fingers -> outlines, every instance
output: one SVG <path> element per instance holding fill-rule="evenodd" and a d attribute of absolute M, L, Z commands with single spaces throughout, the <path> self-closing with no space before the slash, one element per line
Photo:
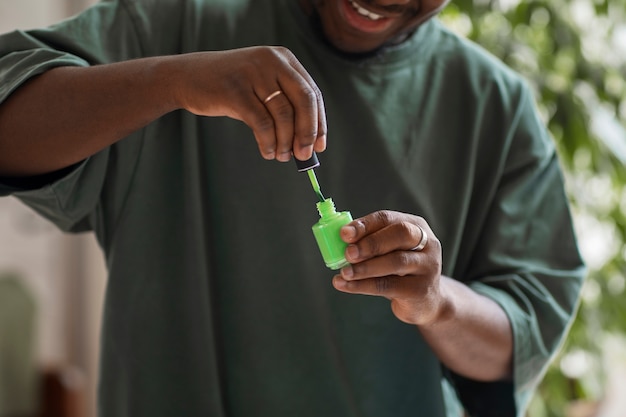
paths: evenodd
<path fill-rule="evenodd" d="M 402 298 L 424 289 L 440 276 L 442 265 L 440 244 L 423 218 L 409 214 L 391 211 L 380 211 L 358 219 L 343 227 L 341 231 L 342 238 L 349 243 L 345 253 L 350 265 L 341 269 L 341 274 L 335 277 L 333 284 L 341 291 L 359 294 L 377 295 L 392 298 Z M 429 234 L 425 247 L 423 238 Z M 413 250 L 416 246 L 422 249 Z"/>
<path fill-rule="evenodd" d="M 276 159 L 282 162 L 289 161 L 291 157 L 294 138 L 294 110 L 285 93 L 280 89 L 276 89 L 274 92 L 269 94 L 263 101 L 264 106 L 270 115 L 272 123 L 272 129 L 265 129 L 266 126 L 252 127 L 256 135 L 260 150 L 264 158 L 269 159 Z"/>
<path fill-rule="evenodd" d="M 285 50 L 288 61 L 293 69 L 304 79 L 304 85 L 299 82 L 294 84 L 295 94 L 295 99 L 291 100 L 295 110 L 295 132 L 293 149 L 295 157 L 301 160 L 306 160 L 310 158 L 313 151 L 321 152 L 325 150 L 326 142 L 326 119 L 325 108 L 321 91 L 311 76 L 291 52 Z M 298 81 L 297 77 L 291 77 L 284 81 L 282 79 L 280 84 L 288 88 L 290 83 Z"/>
<path fill-rule="evenodd" d="M 167 70 L 173 71 L 172 99 L 178 107 L 200 116 L 225 116 L 242 121 L 252 129 L 261 154 L 264 158 L 288 161 L 292 155 L 301 160 L 309 160 L 313 151 L 322 152 L 326 146 L 326 117 L 323 99 L 320 90 L 310 75 L 291 52 L 283 47 L 258 46 L 225 51 L 213 51 L 182 54 L 167 60 Z"/>
<path fill-rule="evenodd" d="M 394 276 L 385 276 L 361 280 L 346 280 L 340 275 L 333 277 L 333 286 L 338 290 L 346 293 L 384 297 L 390 299 L 407 298 L 411 294 L 421 294 L 426 288 L 427 281 L 421 280 L 409 280 L 402 277 Z"/>
<path fill-rule="evenodd" d="M 441 262 L 438 255 L 411 251 L 396 251 L 389 254 L 345 267 L 341 269 L 340 274 L 333 277 L 333 286 L 340 291 L 355 294 L 381 296 L 391 299 L 402 299 L 421 298 L 430 296 L 441 274 Z"/>
<path fill-rule="evenodd" d="M 375 278 L 388 276 L 405 277 L 422 277 L 426 279 L 440 275 L 442 267 L 441 258 L 441 252 L 438 240 L 429 251 L 416 251 L 398 250 L 387 253 L 383 255 L 369 258 L 359 261 L 359 256 L 355 256 L 356 246 L 352 245 L 348 246 L 346 253 L 346 258 L 350 263 L 350 265 L 341 269 L 340 273 L 343 280 L 351 282 L 363 281 Z"/>
<path fill-rule="evenodd" d="M 313 147 L 313 151 L 318 152 L 323 152 L 326 148 L 327 123 L 326 121 L 325 107 L 321 93 L 317 99 L 318 105 L 318 124 L 317 137 L 315 143 Z M 298 158 L 302 160 L 307 160 L 311 155 L 307 156 L 308 151 L 307 149 L 303 156 L 298 154 Z"/>
<path fill-rule="evenodd" d="M 289 161 L 292 155 L 301 160 L 309 159 L 314 151 L 323 151 L 326 146 L 326 121 L 325 110 L 321 92 L 309 74 L 289 51 L 283 48 L 274 48 L 273 52 L 278 56 L 274 65 L 275 70 L 270 73 L 275 78 L 270 81 L 259 82 L 259 87 L 255 87 L 255 94 L 265 107 L 265 112 L 255 108 L 255 115 L 251 115 L 249 124 L 255 135 L 261 152 L 264 158 L 271 159 L 275 158 L 280 161 Z M 265 114 L 269 114 L 272 120 L 266 120 Z"/>
<path fill-rule="evenodd" d="M 432 322 L 444 304 L 444 297 L 441 286 L 442 260 L 441 245 L 429 226 L 422 217 L 394 211 L 378 211 L 358 219 L 343 227 L 340 232 L 342 239 L 349 243 L 345 252 L 349 265 L 341 269 L 340 274 L 333 277 L 333 286 L 341 292 L 384 297 L 391 301 L 393 314 L 402 321 L 418 325 Z"/>
<path fill-rule="evenodd" d="M 399 212 L 383 210 L 368 215 L 356 220 L 345 226 L 340 231 L 342 239 L 350 244 L 347 254 L 351 263 L 358 262 L 398 250 L 410 250 L 423 243 L 424 233 L 428 236 L 432 232 L 426 221 L 422 217 Z M 427 250 L 428 244 L 421 249 Z"/>

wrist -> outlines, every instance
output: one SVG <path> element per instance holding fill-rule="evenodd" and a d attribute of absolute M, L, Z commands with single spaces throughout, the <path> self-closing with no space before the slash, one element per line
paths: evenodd
<path fill-rule="evenodd" d="M 429 320 L 417 325 L 421 328 L 426 328 L 438 326 L 453 320 L 456 315 L 456 303 L 454 300 L 454 296 L 455 292 L 453 286 L 457 284 L 455 281 L 448 277 L 442 275 L 439 279 L 438 292 L 432 311 L 433 313 Z"/>
<path fill-rule="evenodd" d="M 177 56 L 165 56 L 163 57 L 148 58 L 150 64 L 146 66 L 147 75 L 146 78 L 150 92 L 152 103 L 160 108 L 163 114 L 180 109 L 185 107 L 182 99 L 181 88 L 179 80 L 183 77 L 180 73 L 181 66 L 178 62 Z"/>

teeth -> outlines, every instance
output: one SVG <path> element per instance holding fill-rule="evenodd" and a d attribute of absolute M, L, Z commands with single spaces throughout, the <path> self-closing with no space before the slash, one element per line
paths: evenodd
<path fill-rule="evenodd" d="M 378 20 L 384 17 L 382 16 L 372 12 L 362 7 L 353 0 L 349 0 L 354 9 L 361 15 L 366 17 L 372 20 Z"/>

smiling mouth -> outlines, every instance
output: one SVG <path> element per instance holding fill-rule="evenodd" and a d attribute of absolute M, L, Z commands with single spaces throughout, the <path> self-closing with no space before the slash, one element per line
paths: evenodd
<path fill-rule="evenodd" d="M 357 3 L 353 0 L 349 0 L 349 2 L 352 7 L 358 14 L 367 18 L 374 21 L 384 18 L 385 17 L 381 15 L 370 11 L 364 8 Z"/>

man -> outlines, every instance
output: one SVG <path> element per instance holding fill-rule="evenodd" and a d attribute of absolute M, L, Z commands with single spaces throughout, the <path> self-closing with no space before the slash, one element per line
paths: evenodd
<path fill-rule="evenodd" d="M 0 38 L 0 149 L 1 193 L 17 196 L 66 231 L 94 230 L 105 254 L 110 275 L 105 302 L 99 416 L 461 416 L 463 407 L 472 415 L 520 416 L 573 317 L 583 274 L 554 147 L 535 112 L 531 93 L 519 77 L 475 46 L 447 31 L 433 16 L 445 6 L 445 0 L 272 0 L 126 0 L 102 2 L 77 17 L 47 29 L 9 33 Z M 319 181 L 341 210 L 350 210 L 357 219 L 340 230 L 350 264 L 333 277 L 324 266 L 309 227 L 316 221 L 314 194 L 305 175 L 297 173 L 293 165 L 265 161 L 305 160 L 326 148 L 328 134 L 329 150 L 320 155 Z"/>

